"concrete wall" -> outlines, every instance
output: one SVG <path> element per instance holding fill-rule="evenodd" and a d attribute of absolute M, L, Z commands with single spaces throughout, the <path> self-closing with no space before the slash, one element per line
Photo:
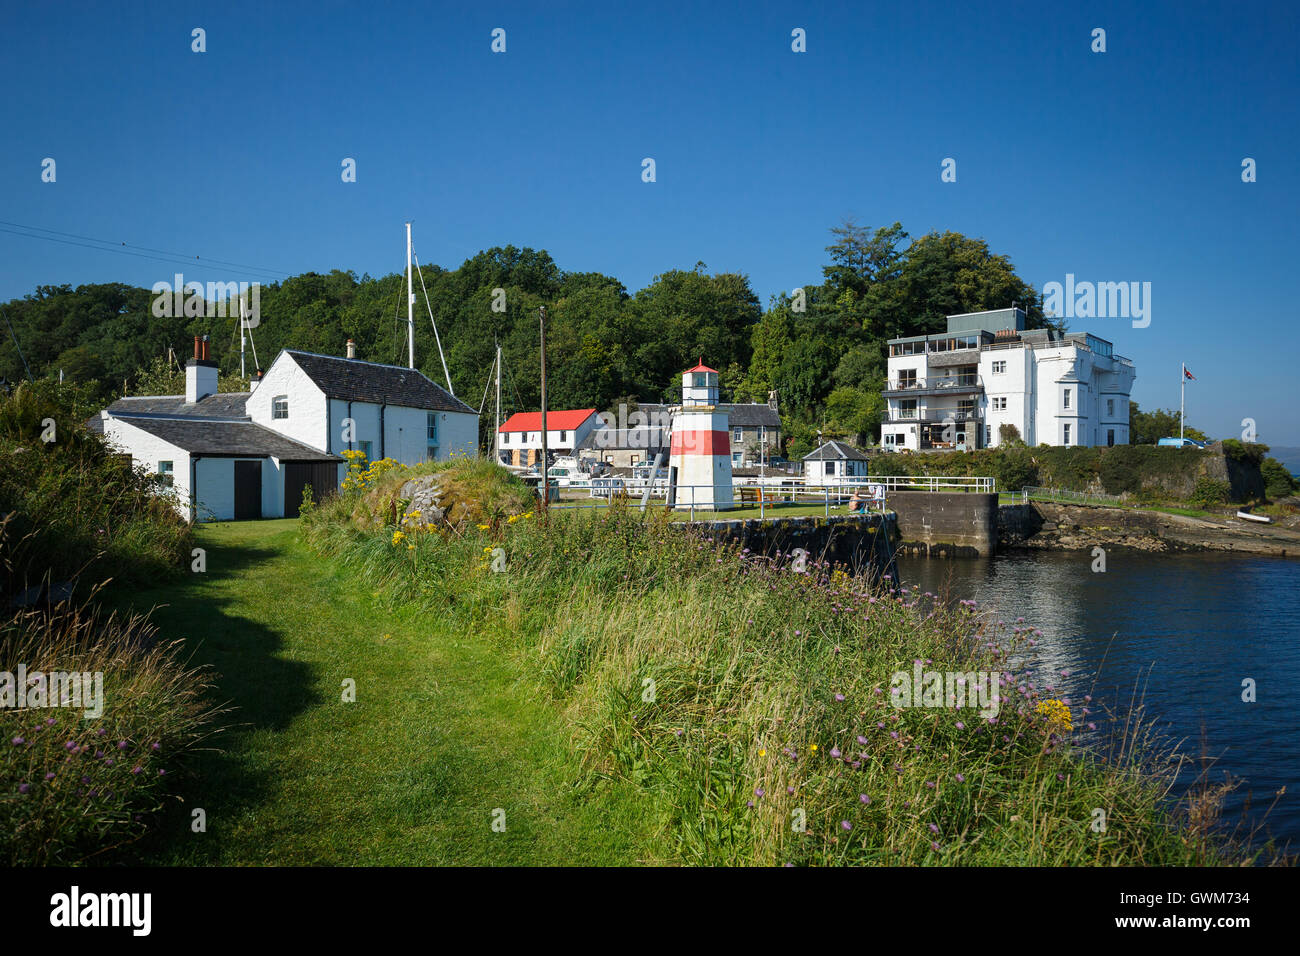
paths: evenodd
<path fill-rule="evenodd" d="M 909 492 L 899 491 L 888 494 L 887 505 L 896 511 L 900 548 L 907 552 L 932 556 L 956 557 L 967 556 L 990 556 L 995 553 L 997 540 L 998 498 L 996 494 L 956 492 Z"/>
<path fill-rule="evenodd" d="M 894 516 L 887 514 L 845 515 L 826 517 L 806 516 L 764 520 L 756 519 L 713 520 L 677 523 L 682 527 L 691 527 L 720 543 L 733 544 L 764 555 L 789 555 L 800 547 L 808 553 L 808 561 L 823 560 L 844 565 L 856 571 L 871 570 L 878 575 L 891 565 L 896 533 Z"/>

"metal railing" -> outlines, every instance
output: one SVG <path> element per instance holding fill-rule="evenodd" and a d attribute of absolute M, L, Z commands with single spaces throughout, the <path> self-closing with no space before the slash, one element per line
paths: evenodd
<path fill-rule="evenodd" d="M 1027 486 L 1021 490 L 1021 503 L 1027 503 L 1032 500 L 1059 503 L 1090 505 L 1118 505 L 1124 502 L 1123 497 L 1097 493 L 1077 492 L 1069 490 L 1034 486 Z"/>
<path fill-rule="evenodd" d="M 982 378 L 977 375 L 959 375 L 933 378 L 905 379 L 900 379 L 887 384 L 886 391 L 912 391 L 952 389 L 961 388 L 982 388 Z"/>

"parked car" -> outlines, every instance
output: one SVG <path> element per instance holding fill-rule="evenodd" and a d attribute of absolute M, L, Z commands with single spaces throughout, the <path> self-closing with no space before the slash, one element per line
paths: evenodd
<path fill-rule="evenodd" d="M 1196 441 L 1189 438 L 1183 438 L 1167 437 L 1158 439 L 1157 446 L 1190 447 L 1202 448 L 1206 447 L 1205 443 Z"/>

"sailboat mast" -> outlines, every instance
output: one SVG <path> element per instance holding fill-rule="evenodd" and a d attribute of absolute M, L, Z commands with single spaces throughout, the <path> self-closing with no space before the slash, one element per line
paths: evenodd
<path fill-rule="evenodd" d="M 241 292 L 240 301 L 240 379 L 246 379 L 245 362 L 245 348 L 246 328 L 245 305 L 243 296 Z"/>
<path fill-rule="evenodd" d="M 411 223 L 408 220 L 406 224 L 407 253 L 408 307 L 408 367 L 414 370 L 414 324 L 413 313 L 415 297 L 413 292 Z"/>

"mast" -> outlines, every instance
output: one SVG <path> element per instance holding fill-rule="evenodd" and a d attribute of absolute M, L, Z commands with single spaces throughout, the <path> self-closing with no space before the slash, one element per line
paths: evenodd
<path fill-rule="evenodd" d="M 1179 437 L 1181 446 L 1184 435 L 1185 403 L 1185 389 L 1186 373 L 1185 362 L 1181 364 L 1180 384 L 1180 432 Z"/>
<path fill-rule="evenodd" d="M 246 328 L 245 305 L 242 293 L 239 298 L 240 304 L 240 379 L 246 379 L 245 362 L 245 348 Z"/>
<path fill-rule="evenodd" d="M 413 291 L 411 223 L 407 221 L 406 226 L 407 253 L 408 317 L 408 367 L 414 370 L 414 325 L 413 312 L 415 297 Z"/>

